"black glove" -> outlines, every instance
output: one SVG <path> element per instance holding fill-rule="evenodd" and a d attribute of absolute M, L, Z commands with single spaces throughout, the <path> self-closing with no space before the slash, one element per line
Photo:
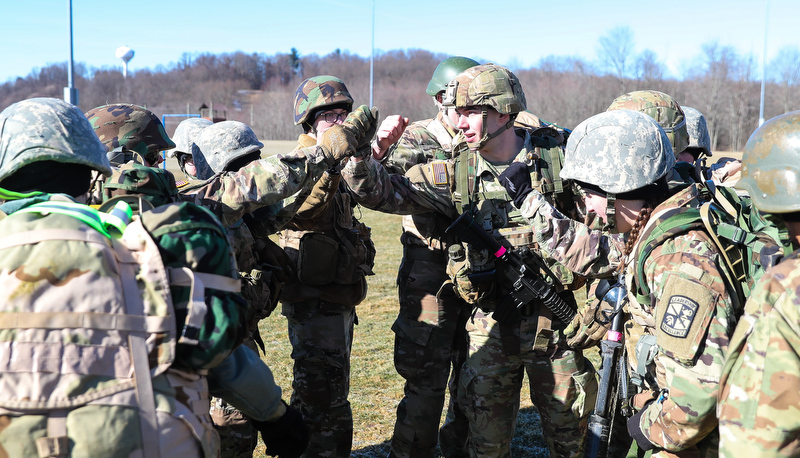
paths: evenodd
<path fill-rule="evenodd" d="M 649 440 L 641 429 L 640 425 L 640 421 L 649 404 L 654 401 L 650 401 L 638 412 L 631 417 L 627 422 L 627 428 L 630 436 L 637 443 L 639 450 L 648 451 L 654 449 L 655 445 Z"/>
<path fill-rule="evenodd" d="M 508 168 L 499 175 L 499 180 L 513 200 L 514 205 L 519 209 L 527 196 L 532 190 L 530 175 L 527 164 L 520 162 L 513 162 Z"/>
<path fill-rule="evenodd" d="M 257 421 L 253 420 L 253 424 L 259 431 L 266 448 L 266 455 L 276 456 L 280 458 L 299 458 L 305 450 L 309 442 L 309 434 L 301 413 L 296 409 L 288 405 L 283 401 L 286 406 L 286 412 L 278 419 L 274 421 Z"/>

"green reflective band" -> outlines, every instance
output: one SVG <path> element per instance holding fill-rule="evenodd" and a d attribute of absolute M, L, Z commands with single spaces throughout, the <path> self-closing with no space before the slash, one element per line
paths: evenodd
<path fill-rule="evenodd" d="M 20 193 L 12 191 L 7 190 L 1 187 L 0 188 L 0 199 L 9 200 L 14 200 L 42 195 L 44 196 L 45 192 L 35 191 L 27 193 Z"/>
<path fill-rule="evenodd" d="M 106 213 L 98 212 L 99 216 L 108 232 L 113 234 L 116 239 L 120 237 L 131 220 L 133 215 L 130 205 L 124 201 L 118 201 L 110 212 Z"/>
<path fill-rule="evenodd" d="M 55 213 L 73 217 L 83 222 L 107 237 L 111 238 L 111 236 L 105 227 L 98 211 L 86 205 L 68 202 L 44 202 L 29 206 L 14 213 L 35 213 L 42 214 Z"/>

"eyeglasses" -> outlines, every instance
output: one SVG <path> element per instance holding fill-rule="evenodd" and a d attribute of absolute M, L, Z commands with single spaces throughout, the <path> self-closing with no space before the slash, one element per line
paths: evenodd
<path fill-rule="evenodd" d="M 328 123 L 332 124 L 340 121 L 344 121 L 348 114 L 348 112 L 344 111 L 340 112 L 326 111 L 318 114 L 316 119 L 321 119 Z"/>

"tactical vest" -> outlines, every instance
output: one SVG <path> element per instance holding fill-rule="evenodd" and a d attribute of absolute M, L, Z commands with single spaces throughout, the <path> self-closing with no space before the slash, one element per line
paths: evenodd
<path fill-rule="evenodd" d="M 208 391 L 203 369 L 192 369 L 193 362 L 215 364 L 215 349 L 202 348 L 199 361 L 179 361 L 203 344 L 207 321 L 216 326 L 208 291 L 238 292 L 238 281 L 230 276 L 195 272 L 187 267 L 172 267 L 176 259 L 164 258 L 172 229 L 169 216 L 155 224 L 163 214 L 155 214 L 148 229 L 141 217 L 128 224 L 79 204 L 52 196 L 50 201 L 24 207 L 0 221 L 0 354 L 0 411 L 9 421 L 2 433 L 15 437 L 0 444 L 13 456 L 36 456 L 33 449 L 16 449 L 34 441 L 39 456 L 178 456 L 194 450 L 209 458 L 218 454 L 218 437 L 210 422 Z M 181 296 L 182 312 L 173 304 Z"/>

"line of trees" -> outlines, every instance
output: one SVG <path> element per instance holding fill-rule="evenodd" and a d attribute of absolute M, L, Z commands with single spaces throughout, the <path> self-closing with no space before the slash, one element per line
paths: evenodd
<path fill-rule="evenodd" d="M 605 110 L 614 98 L 625 92 L 641 89 L 655 89 L 672 95 L 683 105 L 695 107 L 706 115 L 714 150 L 741 150 L 749 135 L 758 125 L 760 94 L 760 74 L 752 56 L 741 55 L 732 47 L 710 42 L 702 45 L 702 54 L 688 64 L 683 80 L 665 77 L 666 69 L 651 50 L 634 53 L 632 33 L 626 28 L 616 28 L 599 39 L 596 61 L 591 62 L 581 58 L 555 55 L 544 58 L 532 68 L 512 68 L 525 89 L 529 110 L 544 119 L 571 128 L 587 117 Z M 369 102 L 369 59 L 338 50 L 326 56 L 311 55 L 303 56 L 294 47 L 290 53 L 270 55 L 240 53 L 183 55 L 177 63 L 133 72 L 125 79 L 118 68 L 90 69 L 80 64 L 75 66 L 75 84 L 80 94 L 80 108 L 85 111 L 105 103 L 126 102 L 142 105 L 159 115 L 167 113 L 196 113 L 202 104 L 211 105 L 226 116 L 249 124 L 262 140 L 291 140 L 301 131 L 292 122 L 294 91 L 304 78 L 321 74 L 336 75 L 344 80 L 358 104 Z M 374 104 L 381 108 L 382 115 L 401 114 L 415 120 L 435 115 L 435 107 L 424 91 L 436 65 L 447 56 L 422 50 L 397 50 L 380 53 L 374 61 Z M 800 108 L 800 49 L 789 47 L 781 50 L 768 68 L 769 82 L 766 89 L 765 119 Z M 0 109 L 22 99 L 33 97 L 61 97 L 67 80 L 66 62 L 35 70 L 28 76 L 0 85 Z M 178 119 L 167 123 L 169 133 L 174 129 Z"/>

